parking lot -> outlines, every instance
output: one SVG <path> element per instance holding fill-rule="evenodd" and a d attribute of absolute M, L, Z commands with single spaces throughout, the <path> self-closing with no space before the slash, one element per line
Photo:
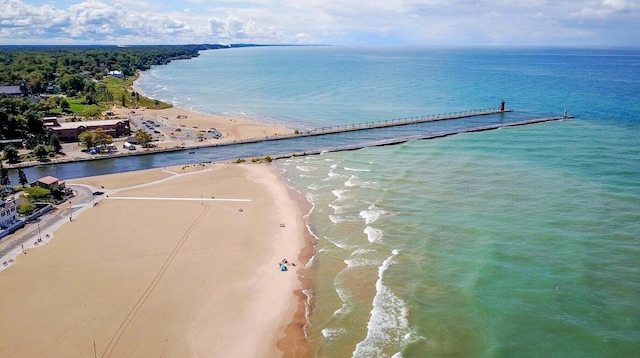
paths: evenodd
<path fill-rule="evenodd" d="M 222 138 L 223 134 L 214 128 L 209 128 L 203 129 L 195 127 L 190 128 L 183 126 L 176 126 L 168 125 L 168 119 L 159 118 L 147 119 L 142 116 L 139 118 L 132 118 L 131 122 L 132 126 L 132 133 L 139 129 L 143 129 L 152 136 L 153 140 L 161 142 L 163 141 L 200 142 L 210 140 L 214 140 Z"/>

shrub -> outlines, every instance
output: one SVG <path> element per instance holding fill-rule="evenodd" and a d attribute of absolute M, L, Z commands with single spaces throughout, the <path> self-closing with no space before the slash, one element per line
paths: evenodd
<path fill-rule="evenodd" d="M 24 215 L 28 215 L 32 214 L 35 210 L 36 208 L 34 204 L 30 202 L 26 202 L 18 206 L 17 210 L 19 214 Z"/>

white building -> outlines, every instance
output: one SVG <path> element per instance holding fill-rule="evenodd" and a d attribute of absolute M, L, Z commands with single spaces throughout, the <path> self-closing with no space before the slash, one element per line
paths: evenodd
<path fill-rule="evenodd" d="M 116 78 L 124 78 L 124 75 L 122 71 L 114 70 L 110 71 L 109 70 L 108 75 L 109 75 Z"/>
<path fill-rule="evenodd" d="M 14 201 L 10 200 L 6 202 L 0 198 L 0 228 L 5 229 L 9 227 L 13 224 L 18 221 L 17 214 L 16 205 Z"/>

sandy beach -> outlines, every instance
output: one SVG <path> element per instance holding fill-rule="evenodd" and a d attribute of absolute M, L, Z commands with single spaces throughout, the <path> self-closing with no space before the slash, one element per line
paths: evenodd
<path fill-rule="evenodd" d="M 214 128 L 222 133 L 223 137 L 214 142 L 220 144 L 246 139 L 250 139 L 292 134 L 294 130 L 288 128 L 266 124 L 245 118 L 220 115 L 204 114 L 177 107 L 173 107 L 165 109 L 155 109 L 141 108 L 132 110 L 128 108 L 115 107 L 111 109 L 117 117 L 149 120 L 147 119 L 152 119 L 166 126 L 172 127 L 196 129 L 204 130 Z M 198 143 L 194 141 L 184 141 L 185 146 L 194 146 L 213 143 Z M 134 132 L 138 127 L 132 126 L 131 130 Z"/>
<path fill-rule="evenodd" d="M 68 184 L 85 185 L 90 190 L 97 188 L 105 192 L 93 205 L 48 235 L 47 244 L 20 255 L 13 265 L 0 272 L 0 357 L 50 356 L 59 357 L 264 357 L 297 356 L 304 351 L 300 315 L 305 313 L 299 297 L 303 267 L 310 253 L 308 235 L 299 198 L 294 196 L 270 164 L 207 164 L 158 169 L 71 180 Z M 281 271 L 279 263 L 287 259 L 287 271 Z"/>

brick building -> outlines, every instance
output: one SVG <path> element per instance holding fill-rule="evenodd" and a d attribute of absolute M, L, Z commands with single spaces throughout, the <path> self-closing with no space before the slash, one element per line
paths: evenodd
<path fill-rule="evenodd" d="M 88 130 L 91 131 L 101 128 L 107 134 L 115 138 L 122 136 L 128 136 L 130 133 L 130 123 L 128 119 L 101 120 L 93 121 L 67 122 L 58 123 L 60 122 L 48 118 L 44 122 L 48 132 L 56 135 L 59 140 L 69 142 L 78 141 L 78 136 L 83 132 Z"/>

